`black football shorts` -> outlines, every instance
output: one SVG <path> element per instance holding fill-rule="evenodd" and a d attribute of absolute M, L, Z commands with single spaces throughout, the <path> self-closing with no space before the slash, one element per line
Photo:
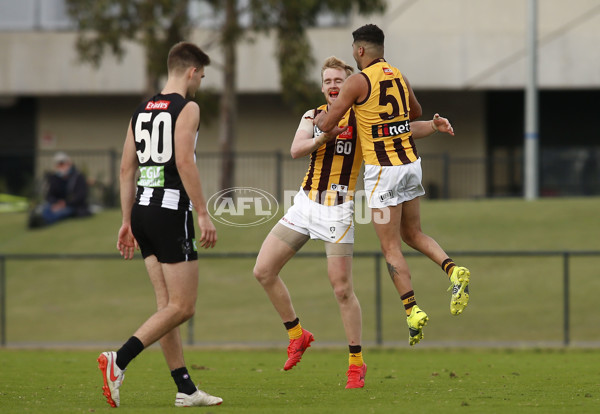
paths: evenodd
<path fill-rule="evenodd" d="M 131 225 L 133 234 L 139 245 L 144 258 L 155 255 L 160 263 L 175 263 L 194 260 L 198 259 L 194 228 L 194 221 L 192 211 L 186 211 L 172 210 L 156 206 L 141 206 L 134 203 L 131 216 Z"/>

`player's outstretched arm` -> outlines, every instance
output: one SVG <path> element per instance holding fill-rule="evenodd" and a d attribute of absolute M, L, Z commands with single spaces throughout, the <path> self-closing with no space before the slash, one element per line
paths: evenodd
<path fill-rule="evenodd" d="M 417 139 L 424 138 L 431 135 L 436 132 L 440 132 L 447 133 L 454 136 L 454 131 L 452 126 L 448 119 L 443 117 L 436 113 L 432 120 L 426 121 L 414 121 L 410 123 L 412 134 L 413 139 Z"/>

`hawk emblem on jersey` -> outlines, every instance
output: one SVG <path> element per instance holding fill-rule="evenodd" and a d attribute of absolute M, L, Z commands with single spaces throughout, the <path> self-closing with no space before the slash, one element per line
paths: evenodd
<path fill-rule="evenodd" d="M 346 194 L 348 191 L 348 186 L 335 183 L 333 183 L 330 185 L 330 189 L 333 191 L 337 191 L 341 194 Z"/>
<path fill-rule="evenodd" d="M 393 71 L 388 67 L 383 67 L 382 69 L 385 75 L 391 76 L 393 75 Z"/>

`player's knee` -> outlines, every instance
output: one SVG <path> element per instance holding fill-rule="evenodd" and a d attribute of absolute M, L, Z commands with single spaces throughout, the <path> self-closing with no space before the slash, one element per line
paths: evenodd
<path fill-rule="evenodd" d="M 195 310 L 195 303 L 181 303 L 179 304 L 170 304 L 169 306 L 172 310 L 175 319 L 177 319 L 181 323 L 185 322 L 194 316 Z"/>
<path fill-rule="evenodd" d="M 335 286 L 334 285 L 333 290 L 336 300 L 340 303 L 345 303 L 352 297 L 353 293 L 353 292 L 350 286 L 346 284 Z"/>
<path fill-rule="evenodd" d="M 257 263 L 254 268 L 253 271 L 254 276 L 258 281 L 262 285 L 268 284 L 272 278 L 271 272 L 269 272 L 268 268 L 262 265 Z"/>
<path fill-rule="evenodd" d="M 194 304 L 191 304 L 183 306 L 180 309 L 180 316 L 183 322 L 187 321 L 193 317 L 195 313 L 195 306 Z"/>
<path fill-rule="evenodd" d="M 413 229 L 406 229 L 408 230 L 403 229 L 401 233 L 402 239 L 407 245 L 414 248 L 416 246 L 420 232 Z"/>
<path fill-rule="evenodd" d="M 394 257 L 399 253 L 397 252 L 401 252 L 401 244 L 394 241 L 395 242 L 386 241 L 382 241 L 380 247 L 381 245 L 381 249 L 382 253 L 386 259 L 387 260 Z"/>

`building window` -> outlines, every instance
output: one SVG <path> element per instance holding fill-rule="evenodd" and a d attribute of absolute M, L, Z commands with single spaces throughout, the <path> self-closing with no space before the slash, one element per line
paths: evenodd
<path fill-rule="evenodd" d="M 200 28 L 209 29 L 217 29 L 221 27 L 224 21 L 224 12 L 222 9 L 216 10 L 209 4 L 205 2 L 192 0 L 189 4 L 189 15 L 192 25 Z M 325 11 L 320 13 L 316 16 L 315 27 L 334 27 L 345 26 L 349 24 L 349 12 L 342 14 L 336 14 L 330 11 Z M 240 24 L 241 28 L 248 28 L 252 26 L 252 17 L 249 11 L 249 0 L 238 0 L 237 5 Z"/>
<path fill-rule="evenodd" d="M 65 0 L 0 0 L 0 30 L 54 30 L 69 29 L 75 27 L 68 14 Z"/>

